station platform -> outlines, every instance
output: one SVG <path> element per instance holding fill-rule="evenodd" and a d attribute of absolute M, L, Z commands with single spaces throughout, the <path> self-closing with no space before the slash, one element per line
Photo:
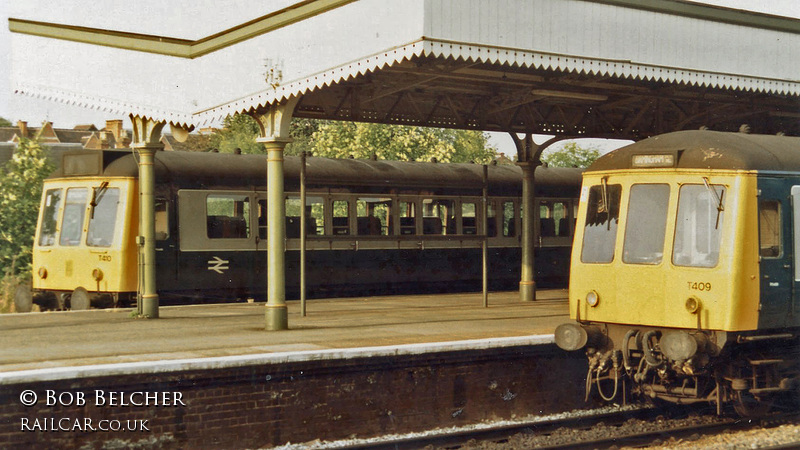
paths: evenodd
<path fill-rule="evenodd" d="M 553 329 L 569 318 L 565 290 L 539 291 L 535 302 L 520 302 L 517 292 L 490 293 L 488 307 L 484 307 L 481 293 L 308 300 L 306 317 L 301 316 L 299 301 L 289 301 L 289 331 L 265 331 L 265 304 L 249 303 L 160 307 L 160 319 L 136 319 L 130 309 L 14 314 L 0 315 L 0 448 L 98 448 L 105 445 L 141 448 L 268 448 L 300 442 L 296 448 L 318 447 L 316 443 L 356 438 L 365 439 L 537 415 L 555 414 L 584 407 L 583 388 L 587 366 L 585 355 L 559 350 L 553 342 Z M 111 432 L 97 432 L 99 424 L 117 425 Z"/>
<path fill-rule="evenodd" d="M 130 309 L 117 309 L 0 315 L 0 379 L 3 373 L 51 368 L 278 353 L 393 346 L 408 344 L 430 344 L 509 337 L 540 336 L 537 342 L 550 343 L 556 326 L 568 319 L 567 290 L 539 290 L 536 302 L 521 302 L 517 292 L 493 292 L 489 294 L 489 307 L 484 307 L 481 293 L 317 299 L 307 301 L 307 316 L 300 316 L 300 301 L 288 301 L 289 331 L 265 332 L 264 303 L 165 306 L 160 308 L 160 319 L 134 319 Z"/>

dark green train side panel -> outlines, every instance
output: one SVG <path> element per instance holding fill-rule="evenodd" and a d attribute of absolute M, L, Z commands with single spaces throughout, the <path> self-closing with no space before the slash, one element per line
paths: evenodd
<path fill-rule="evenodd" d="M 760 276 L 760 306 L 758 328 L 762 330 L 800 325 L 800 271 L 797 271 L 797 263 L 795 247 L 795 216 L 794 207 L 800 208 L 800 176 L 773 175 L 775 176 L 758 176 L 759 199 L 759 220 Z M 792 186 L 796 186 L 796 196 L 792 195 Z"/>

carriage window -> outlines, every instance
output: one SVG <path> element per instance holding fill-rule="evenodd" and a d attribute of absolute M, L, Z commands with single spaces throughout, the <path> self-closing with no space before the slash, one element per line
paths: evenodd
<path fill-rule="evenodd" d="M 306 196 L 306 209 L 307 227 L 306 229 L 307 235 L 320 235 L 324 234 L 324 201 L 322 197 L 318 197 Z"/>
<path fill-rule="evenodd" d="M 258 211 L 258 238 L 262 240 L 267 240 L 267 220 L 268 216 L 267 207 L 267 199 L 259 199 L 257 203 Z"/>
<path fill-rule="evenodd" d="M 60 207 L 63 194 L 61 189 L 46 190 L 44 207 L 42 211 L 41 226 L 39 237 L 39 246 L 51 246 L 55 244 L 55 239 L 57 227 L 58 214 Z"/>
<path fill-rule="evenodd" d="M 168 206 L 168 201 L 165 199 L 155 199 L 155 234 L 156 240 L 165 240 L 169 238 L 169 229 Z"/>
<path fill-rule="evenodd" d="M 391 215 L 391 198 L 358 198 L 356 202 L 357 218 L 357 235 L 387 235 L 389 230 L 389 222 Z"/>
<path fill-rule="evenodd" d="M 516 236 L 514 211 L 515 213 L 514 203 L 510 201 L 503 202 L 503 236 L 507 237 L 511 237 Z"/>
<path fill-rule="evenodd" d="M 92 205 L 87 235 L 86 244 L 92 247 L 108 247 L 112 245 L 116 226 L 120 196 L 120 190 L 117 188 L 95 188 L 93 193 Z"/>
<path fill-rule="evenodd" d="M 670 190 L 669 184 L 636 184 L 631 187 L 628 208 L 623 251 L 623 262 L 631 264 L 660 264 L 663 259 L 664 246 Z"/>
<path fill-rule="evenodd" d="M 85 188 L 72 188 L 67 190 L 60 240 L 60 244 L 64 246 L 77 246 L 80 242 L 86 210 L 86 205 L 88 197 L 88 190 Z"/>
<path fill-rule="evenodd" d="M 423 234 L 432 234 L 436 235 L 455 234 L 455 201 L 444 199 L 423 199 L 422 203 L 423 213 Z"/>
<path fill-rule="evenodd" d="M 714 267 L 718 263 L 722 227 L 724 216 L 724 198 L 726 191 L 725 186 L 715 185 L 692 184 L 682 186 L 680 190 L 675 237 L 673 252 L 673 263 L 680 266 L 705 267 Z"/>
<path fill-rule="evenodd" d="M 488 237 L 497 237 L 497 214 L 495 201 L 489 200 L 487 204 L 487 220 L 486 224 L 487 228 L 486 233 Z"/>
<path fill-rule="evenodd" d="M 540 236 L 545 237 L 570 236 L 569 213 L 568 203 L 561 201 L 547 201 L 540 201 Z"/>
<path fill-rule="evenodd" d="M 248 197 L 244 195 L 220 194 L 212 194 L 207 197 L 206 205 L 207 217 L 207 237 L 211 239 L 243 239 L 250 237 L 250 205 Z"/>
<path fill-rule="evenodd" d="M 609 263 L 614 259 L 614 255 L 618 222 L 621 191 L 621 185 L 609 185 L 605 184 L 593 186 L 589 190 L 586 219 L 582 246 L 581 261 L 587 263 Z"/>
<path fill-rule="evenodd" d="M 333 214 L 333 218 L 332 229 L 333 235 L 350 235 L 349 220 L 349 211 L 350 209 L 348 200 L 335 200 L 332 202 Z"/>
<path fill-rule="evenodd" d="M 773 200 L 760 201 L 759 217 L 760 256 L 767 258 L 776 258 L 782 255 L 781 236 L 780 202 Z"/>
<path fill-rule="evenodd" d="M 416 234 L 416 204 L 412 201 L 401 201 L 399 203 L 400 227 L 401 235 L 411 235 Z"/>
<path fill-rule="evenodd" d="M 462 233 L 468 235 L 477 235 L 477 207 L 476 203 L 468 202 L 462 202 L 461 206 L 462 224 Z"/>
<path fill-rule="evenodd" d="M 318 197 L 306 196 L 306 236 L 319 235 L 324 234 L 323 197 Z M 299 196 L 294 195 L 287 197 L 285 205 L 286 226 L 285 230 L 287 238 L 300 238 L 301 234 L 301 200 Z M 259 229 L 261 230 L 263 220 L 263 234 L 262 239 L 266 239 L 266 212 L 259 215 Z M 261 200 L 264 204 L 264 211 L 266 211 L 266 200 Z"/>

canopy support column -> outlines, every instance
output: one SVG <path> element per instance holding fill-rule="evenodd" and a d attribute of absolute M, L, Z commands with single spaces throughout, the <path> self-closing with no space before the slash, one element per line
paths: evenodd
<path fill-rule="evenodd" d="M 522 182 L 522 207 L 521 264 L 520 301 L 536 301 L 535 262 L 534 252 L 536 243 L 535 228 L 535 219 L 538 215 L 536 210 L 535 189 L 535 169 L 542 164 L 540 159 L 542 151 L 554 143 L 565 138 L 556 136 L 540 145 L 534 143 L 532 133 L 526 133 L 523 139 L 515 133 L 510 133 L 518 152 L 518 164 L 522 169 L 523 173 Z"/>
<path fill-rule="evenodd" d="M 298 98 L 293 98 L 283 104 L 271 105 L 264 111 L 257 111 L 250 114 L 258 123 L 261 135 L 256 141 L 264 144 L 268 154 L 267 183 L 268 198 L 267 223 L 268 230 L 267 255 L 267 300 L 265 318 L 267 331 L 288 330 L 288 310 L 285 298 L 285 224 L 284 159 L 283 154 L 285 146 L 292 140 L 289 136 L 289 126 Z"/>
<path fill-rule="evenodd" d="M 139 155 L 139 177 L 140 205 L 139 242 L 142 260 L 140 278 L 141 284 L 137 306 L 139 315 L 153 319 L 159 317 L 159 297 L 156 290 L 155 237 L 155 201 L 154 197 L 155 185 L 154 158 L 157 151 L 163 150 L 164 146 L 160 141 L 161 137 L 161 131 L 166 122 L 157 122 L 148 118 L 130 115 L 133 126 L 133 141 L 131 146 Z"/>

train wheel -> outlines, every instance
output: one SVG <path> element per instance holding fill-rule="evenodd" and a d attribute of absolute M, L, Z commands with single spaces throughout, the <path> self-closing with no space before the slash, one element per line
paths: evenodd
<path fill-rule="evenodd" d="M 22 284 L 17 286 L 14 292 L 14 299 L 15 311 L 21 313 L 26 313 L 32 311 L 33 300 L 31 288 L 28 284 Z"/>
<path fill-rule="evenodd" d="M 82 287 L 77 287 L 73 292 L 71 296 L 70 309 L 73 310 L 86 310 L 90 308 L 91 303 L 89 294 L 87 290 Z"/>

